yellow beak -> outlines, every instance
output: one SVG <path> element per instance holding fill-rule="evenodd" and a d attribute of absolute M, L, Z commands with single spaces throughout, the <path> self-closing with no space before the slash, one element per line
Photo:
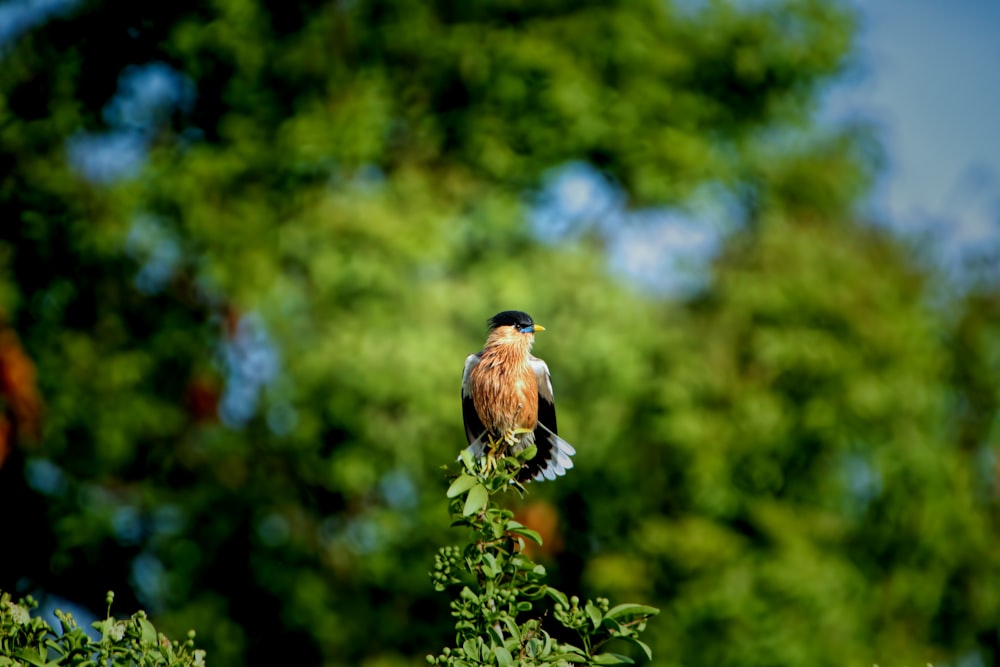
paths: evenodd
<path fill-rule="evenodd" d="M 545 327 L 538 324 L 534 324 L 533 327 L 534 331 L 544 331 Z"/>

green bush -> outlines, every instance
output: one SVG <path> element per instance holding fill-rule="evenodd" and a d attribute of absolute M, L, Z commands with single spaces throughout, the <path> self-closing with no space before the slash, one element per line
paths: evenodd
<path fill-rule="evenodd" d="M 454 479 L 447 492 L 454 525 L 469 528 L 472 540 L 463 549 L 453 546 L 440 548 L 431 577 L 438 592 L 450 588 L 457 592 L 449 607 L 456 620 L 456 645 L 437 656 L 427 655 L 427 663 L 455 667 L 478 665 L 498 665 L 508 667 L 546 664 L 559 665 L 577 664 L 594 665 L 634 664 L 630 656 L 599 651 L 607 642 L 619 639 L 638 647 L 648 660 L 652 658 L 651 648 L 637 637 L 650 617 L 660 612 L 656 608 L 635 604 L 621 604 L 612 608 L 605 597 L 584 602 L 545 584 L 546 568 L 532 561 L 525 552 L 526 539 L 542 545 L 540 534 L 515 520 L 513 511 L 500 507 L 497 497 L 511 489 L 523 496 L 526 488 L 516 479 L 522 461 L 511 457 L 501 459 L 494 470 L 485 473 L 467 450 L 462 452 L 463 471 Z M 544 623 L 549 613 L 542 608 L 546 598 L 553 603 L 551 617 L 559 624 L 553 635 Z M 566 633 L 578 637 L 579 646 L 556 639 Z M 519 455 L 522 460 L 535 456 L 534 446 Z"/>
<path fill-rule="evenodd" d="M 29 596 L 15 603 L 8 593 L 0 592 L 0 667 L 31 665 L 42 667 L 71 666 L 80 667 L 101 665 L 124 666 L 205 667 L 205 651 L 194 648 L 194 631 L 189 631 L 186 641 L 171 641 L 156 630 L 143 611 L 138 611 L 125 621 L 111 617 L 110 608 L 114 596 L 112 592 L 107 593 L 108 611 L 105 619 L 92 624 L 102 635 L 96 641 L 78 625 L 71 614 L 56 610 L 55 614 L 61 625 L 61 631 L 54 630 L 44 619 L 31 615 L 31 610 L 37 607 L 37 602 Z"/>

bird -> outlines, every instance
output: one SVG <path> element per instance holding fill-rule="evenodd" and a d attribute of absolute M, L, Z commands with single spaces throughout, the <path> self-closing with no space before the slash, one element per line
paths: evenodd
<path fill-rule="evenodd" d="M 557 423 L 549 369 L 545 361 L 531 354 L 536 332 L 544 331 L 545 327 L 535 323 L 530 315 L 521 311 L 509 310 L 498 313 L 488 320 L 489 332 L 484 348 L 466 358 L 462 382 L 463 419 L 470 452 L 477 460 L 486 457 L 485 466 L 495 465 L 496 459 L 509 453 L 515 455 L 533 444 L 538 448 L 535 457 L 527 461 L 517 475 L 517 481 L 534 481 L 553 480 L 573 467 L 571 456 L 576 454 L 575 448 L 557 435 Z"/>

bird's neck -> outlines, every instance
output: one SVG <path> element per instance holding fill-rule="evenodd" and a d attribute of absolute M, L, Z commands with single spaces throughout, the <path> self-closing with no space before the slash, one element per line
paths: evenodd
<path fill-rule="evenodd" d="M 518 332 L 512 334 L 505 332 L 494 332 L 488 337 L 483 353 L 483 358 L 501 363 L 524 363 L 528 359 L 533 342 L 533 336 L 522 334 Z"/>

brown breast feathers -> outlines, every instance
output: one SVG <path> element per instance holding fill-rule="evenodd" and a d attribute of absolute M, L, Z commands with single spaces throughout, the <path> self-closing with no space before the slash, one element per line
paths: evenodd
<path fill-rule="evenodd" d="M 482 354 L 480 362 L 470 373 L 470 379 L 475 408 L 484 426 L 496 436 L 503 437 L 515 429 L 533 430 L 537 422 L 538 406 L 538 386 L 534 372 L 527 360 L 527 348 L 520 345 L 501 344 L 488 345 Z"/>

